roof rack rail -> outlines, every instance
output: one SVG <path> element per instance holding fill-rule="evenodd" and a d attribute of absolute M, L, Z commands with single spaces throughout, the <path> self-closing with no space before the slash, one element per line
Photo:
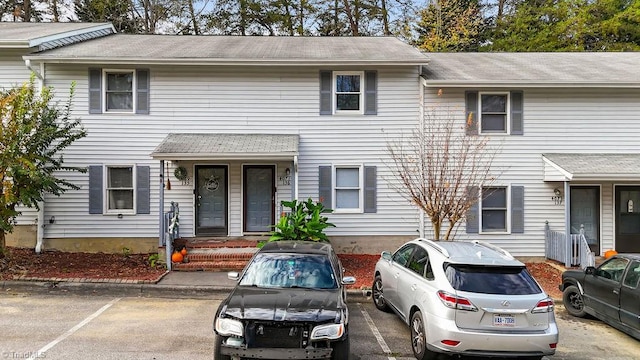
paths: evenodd
<path fill-rule="evenodd" d="M 500 253 L 504 256 L 510 259 L 514 259 L 513 255 L 510 254 L 510 253 L 503 249 L 497 246 L 487 242 L 479 240 L 474 240 L 471 242 L 477 245 L 482 246 L 491 249 Z"/>
<path fill-rule="evenodd" d="M 436 243 L 435 241 L 422 238 L 415 239 L 424 242 L 428 245 L 435 249 L 435 250 L 439 252 L 444 256 L 448 258 L 450 257 L 450 256 L 447 250 L 443 247 Z"/>

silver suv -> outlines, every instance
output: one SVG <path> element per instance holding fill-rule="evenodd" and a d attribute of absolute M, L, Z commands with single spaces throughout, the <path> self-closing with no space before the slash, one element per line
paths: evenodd
<path fill-rule="evenodd" d="M 546 355 L 554 355 L 558 339 L 558 329 L 555 321 L 553 300 L 545 293 L 527 270 L 524 264 L 499 247 L 484 242 L 448 241 L 444 242 L 421 239 L 416 239 L 401 246 L 395 253 L 383 252 L 375 267 L 372 295 L 375 306 L 382 311 L 393 310 L 410 327 L 412 348 L 416 359 L 433 359 L 439 353 L 473 356 L 539 359 Z"/>

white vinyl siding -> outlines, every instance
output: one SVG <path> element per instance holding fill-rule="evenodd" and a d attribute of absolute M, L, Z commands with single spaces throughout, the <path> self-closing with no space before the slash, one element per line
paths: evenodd
<path fill-rule="evenodd" d="M 337 71 L 377 70 L 377 115 L 364 121 L 355 121 L 352 115 L 336 114 L 328 117 L 319 115 L 318 75 L 321 67 L 270 67 L 268 71 L 260 67 L 223 66 L 201 67 L 154 66 L 149 68 L 150 80 L 150 107 L 152 111 L 149 116 L 121 113 L 116 117 L 88 113 L 87 88 L 88 66 L 49 64 L 47 68 L 47 83 L 55 87 L 60 98 L 64 98 L 72 79 L 77 81 L 72 113 L 81 118 L 89 136 L 74 143 L 65 153 L 65 162 L 73 166 L 99 165 L 106 159 L 115 164 L 150 165 L 151 192 L 150 197 L 150 214 L 123 217 L 107 216 L 95 217 L 88 213 L 88 174 L 64 172 L 59 174 L 82 188 L 57 197 L 47 197 L 46 218 L 56 215 L 56 224 L 45 227 L 45 237 L 157 237 L 158 233 L 159 163 L 148 156 L 169 132 L 216 133 L 274 133 L 299 135 L 298 189 L 299 199 L 318 199 L 318 166 L 326 164 L 350 164 L 356 159 L 365 166 L 378 166 L 376 213 L 355 213 L 327 214 L 336 227 L 328 229 L 329 236 L 399 235 L 415 236 L 417 226 L 417 210 L 401 198 L 387 182 L 392 176 L 384 162 L 387 140 L 401 132 L 408 134 L 414 129 L 419 113 L 418 67 L 350 67 L 333 69 Z M 229 236 L 241 236 L 242 207 L 241 168 L 243 163 L 256 164 L 254 159 L 233 161 L 180 161 L 179 165 L 187 167 L 192 183 L 183 184 L 173 176 L 175 162 L 167 162 L 172 189 L 164 192 L 166 211 L 171 200 L 180 204 L 180 234 L 187 237 L 194 235 L 193 164 L 229 164 Z M 276 212 L 280 211 L 280 200 L 291 200 L 292 185 L 276 184 Z M 292 161 L 277 162 L 276 179 L 286 167 L 293 169 Z"/>
<path fill-rule="evenodd" d="M 455 239 L 464 240 L 476 239 L 489 241 L 508 250 L 517 256 L 544 256 L 544 225 L 547 220 L 551 229 L 565 232 L 564 203 L 556 205 L 552 199 L 555 188 L 563 189 L 563 182 L 543 182 L 544 170 L 543 153 L 640 153 L 640 142 L 636 141 L 640 129 L 640 89 L 635 88 L 619 89 L 576 89 L 524 88 L 518 85 L 517 90 L 524 90 L 524 125 L 526 129 L 523 136 L 490 137 L 489 145 L 500 147 L 499 151 L 493 163 L 494 175 L 497 179 L 497 184 L 517 184 L 525 187 L 524 210 L 524 234 L 466 234 L 463 221 Z M 601 185 L 601 251 L 613 248 L 614 229 L 613 186 L 624 184 L 619 182 L 603 181 Z M 429 108 L 440 106 L 450 109 L 460 120 L 461 125 L 465 120 L 465 89 L 443 88 L 443 96 L 437 97 L 438 89 L 426 88 L 425 105 Z M 507 88 L 492 90 L 499 92 L 513 90 Z M 590 180 L 584 185 L 599 185 Z M 570 185 L 581 185 L 581 182 L 572 181 Z M 427 221 L 427 235 L 430 227 Z"/>

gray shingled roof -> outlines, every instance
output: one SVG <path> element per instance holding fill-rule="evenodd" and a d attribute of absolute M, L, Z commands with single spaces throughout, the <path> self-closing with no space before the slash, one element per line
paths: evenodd
<path fill-rule="evenodd" d="M 113 32 L 113 26 L 109 23 L 42 23 L 20 22 L 0 22 L 0 48 L 29 48 L 52 42 L 59 42 L 65 38 L 76 38 L 79 40 L 83 40 L 94 37 L 98 35 L 102 36 Z M 86 37 L 90 33 L 95 35 Z M 43 48 L 51 48 L 51 46 L 46 46 Z"/>
<path fill-rule="evenodd" d="M 285 134 L 196 134 L 192 133 L 182 134 L 171 133 L 161 142 L 151 154 L 152 158 L 167 160 L 195 160 L 218 159 L 253 159 L 258 158 L 281 159 L 291 159 L 298 154 L 299 135 Z"/>
<path fill-rule="evenodd" d="M 292 64 L 296 65 L 337 64 L 369 64 L 420 65 L 428 63 L 426 56 L 413 47 L 393 37 L 302 37 L 246 36 L 136 35 L 118 34 L 32 55 L 27 58 L 39 60 L 92 63 L 96 62 L 125 63 L 129 64 L 142 63 L 232 64 Z"/>
<path fill-rule="evenodd" d="M 552 153 L 542 155 L 546 159 L 570 174 L 570 180 L 609 180 L 632 179 L 640 179 L 640 154 L 608 154 Z"/>
<path fill-rule="evenodd" d="M 600 85 L 613 84 L 627 86 L 640 86 L 640 52 L 593 52 L 589 53 L 567 52 L 563 53 L 428 53 L 429 64 L 422 69 L 428 86 L 469 86 L 523 84 L 546 86 L 553 85 Z"/>

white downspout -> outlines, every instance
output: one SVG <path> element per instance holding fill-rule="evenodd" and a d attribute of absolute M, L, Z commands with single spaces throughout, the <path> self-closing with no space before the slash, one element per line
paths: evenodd
<path fill-rule="evenodd" d="M 38 204 L 39 209 L 37 215 L 37 224 L 36 222 L 37 234 L 35 250 L 37 254 L 41 253 L 43 245 L 44 233 L 44 229 L 46 225 L 44 219 L 44 202 L 40 201 Z"/>
<path fill-rule="evenodd" d="M 35 251 L 38 255 L 42 250 L 44 237 L 44 233 L 46 225 L 44 220 L 44 216 L 45 202 L 41 200 L 38 204 L 38 208 L 36 230 L 36 242 Z M 36 83 L 39 90 L 41 92 L 44 85 L 44 80 L 45 68 L 44 63 L 40 63 L 40 70 L 39 72 L 33 69 L 31 65 L 30 60 L 25 60 L 25 66 L 35 73 L 38 79 Z"/>
<path fill-rule="evenodd" d="M 294 155 L 293 164 L 293 174 L 294 182 L 293 180 L 294 192 L 293 190 L 294 199 L 297 200 L 298 198 L 298 155 Z"/>
<path fill-rule="evenodd" d="M 570 195 L 570 185 L 569 181 L 565 180 L 564 183 L 564 191 L 565 213 L 565 224 L 566 242 L 566 246 L 565 267 L 567 268 L 571 267 L 572 247 L 571 241 L 571 237 L 570 216 L 571 216 L 570 209 L 570 204 L 571 200 Z"/>
<path fill-rule="evenodd" d="M 419 98 L 420 102 L 419 107 L 419 123 L 421 135 L 422 137 L 423 135 L 425 125 L 424 123 L 425 119 L 424 110 L 424 105 L 426 81 L 423 77 L 419 75 L 419 87 L 420 85 Z M 423 209 L 419 208 L 419 238 L 425 238 L 425 214 Z M 421 167 L 423 167 L 424 155 L 423 151 L 423 147 L 421 147 L 421 152 L 420 157 Z M 421 73 L 421 67 L 419 67 L 419 73 Z"/>

